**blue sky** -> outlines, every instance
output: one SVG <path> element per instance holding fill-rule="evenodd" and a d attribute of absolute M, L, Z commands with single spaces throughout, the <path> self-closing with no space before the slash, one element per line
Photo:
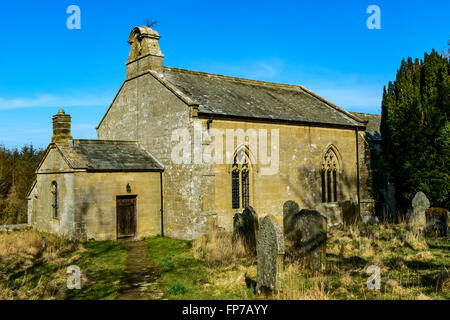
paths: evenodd
<path fill-rule="evenodd" d="M 161 35 L 160 45 L 165 57 L 164 64 L 168 66 L 261 80 L 303 85 L 347 110 L 380 114 L 382 87 L 394 78 L 402 57 L 423 57 L 423 52 L 446 49 L 450 31 L 450 2 L 445 0 L 416 1 L 412 0 L 380 1 L 371 0 L 321 1 L 246 1 L 242 0 L 214 1 L 87 1 L 81 0 L 61 1 L 4 1 L 0 2 L 0 143 L 11 148 L 31 143 L 38 147 L 45 147 L 51 139 L 51 116 L 62 108 L 72 115 L 73 137 L 78 138 L 96 138 L 96 127 L 125 78 L 125 62 L 129 54 L 128 36 L 133 27 L 142 24 L 146 18 L 154 18 L 160 22 L 155 28 Z M 73 4 L 81 8 L 81 30 L 70 30 L 66 27 L 67 7 Z M 369 16 L 366 11 L 370 5 L 378 5 L 381 10 L 381 30 L 369 30 L 365 24 Z"/>

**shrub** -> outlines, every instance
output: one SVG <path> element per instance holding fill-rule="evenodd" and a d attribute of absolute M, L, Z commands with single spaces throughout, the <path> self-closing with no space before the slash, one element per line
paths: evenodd
<path fill-rule="evenodd" d="M 170 294 L 175 295 L 184 294 L 186 290 L 185 291 L 185 286 L 182 284 L 178 282 L 171 286 L 169 290 Z"/>
<path fill-rule="evenodd" d="M 163 259 L 162 257 L 161 262 L 165 264 L 169 269 L 172 269 L 174 266 L 174 262 L 172 260 L 172 256 L 173 258 L 174 254 L 170 254 L 166 255 Z"/>
<path fill-rule="evenodd" d="M 15 201 L 9 200 L 0 200 L 0 225 L 8 225 L 15 224 L 26 223 L 27 218 L 26 217 L 26 208 L 20 200 Z"/>

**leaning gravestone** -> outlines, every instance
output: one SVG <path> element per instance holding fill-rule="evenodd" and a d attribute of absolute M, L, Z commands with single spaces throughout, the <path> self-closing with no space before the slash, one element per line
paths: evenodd
<path fill-rule="evenodd" d="M 233 219 L 233 244 L 237 241 L 242 241 L 246 250 L 248 254 L 256 255 L 256 240 L 258 232 L 258 217 L 256 213 L 252 207 L 248 205 L 244 210 L 242 214 L 236 214 Z"/>
<path fill-rule="evenodd" d="M 359 206 L 354 202 L 350 200 L 347 200 L 340 203 L 339 202 L 342 212 L 343 221 L 345 226 L 353 226 L 358 224 L 360 220 L 360 213 Z"/>
<path fill-rule="evenodd" d="M 327 218 L 317 211 L 313 210 L 301 210 L 297 217 L 291 239 L 290 239 L 293 243 L 293 257 L 301 261 L 307 266 L 314 271 L 324 271 L 326 268 L 326 251 L 327 229 Z"/>
<path fill-rule="evenodd" d="M 430 203 L 426 196 L 423 192 L 418 192 L 415 196 L 412 201 L 412 210 L 408 219 L 408 223 L 412 228 L 423 230 L 426 226 L 426 218 L 425 211 L 430 208 Z"/>
<path fill-rule="evenodd" d="M 284 203 L 283 208 L 283 222 L 284 232 L 286 235 L 291 233 L 294 229 L 295 220 L 296 216 L 300 210 L 299 209 L 299 205 L 294 201 L 289 200 Z"/>
<path fill-rule="evenodd" d="M 448 237 L 448 233 L 449 213 L 447 209 L 441 208 L 431 208 L 425 211 L 426 219 L 426 227 L 425 232 L 426 236 L 433 237 Z"/>
<path fill-rule="evenodd" d="M 285 250 L 284 237 L 280 226 L 274 216 L 270 215 L 262 219 L 259 230 L 257 240 L 257 283 L 256 290 L 259 294 L 263 291 L 271 290 L 272 291 L 278 291 L 282 290 L 283 270 L 283 262 Z"/>

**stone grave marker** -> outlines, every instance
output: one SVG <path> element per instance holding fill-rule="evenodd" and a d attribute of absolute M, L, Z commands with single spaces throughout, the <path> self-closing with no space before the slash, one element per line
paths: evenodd
<path fill-rule="evenodd" d="M 425 232 L 426 236 L 433 237 L 448 237 L 448 233 L 449 213 L 447 209 L 441 208 L 431 208 L 425 211 L 426 219 L 426 227 Z"/>
<path fill-rule="evenodd" d="M 278 291 L 282 290 L 283 272 L 283 263 L 285 251 L 284 237 L 280 225 L 274 216 L 270 215 L 262 219 L 258 233 L 257 242 L 257 283 L 256 290 L 258 293 L 270 291 Z"/>
<path fill-rule="evenodd" d="M 256 240 L 258 232 L 258 216 L 254 210 L 251 206 L 245 208 L 243 212 L 235 215 L 233 219 L 233 243 L 236 243 L 236 241 L 242 241 L 243 244 L 248 254 L 256 255 Z"/>
<path fill-rule="evenodd" d="M 421 230 L 425 229 L 426 225 L 426 218 L 425 211 L 430 208 L 430 203 L 426 195 L 422 192 L 418 192 L 415 196 L 412 201 L 412 210 L 408 219 L 408 224 L 415 229 L 419 229 Z"/>
<path fill-rule="evenodd" d="M 295 201 L 293 201 L 289 200 L 284 203 L 283 208 L 283 224 L 285 236 L 289 234 L 294 230 L 295 218 L 299 211 L 300 211 L 299 206 Z"/>
<path fill-rule="evenodd" d="M 327 229 L 327 218 L 317 211 L 313 210 L 301 210 L 296 219 L 294 228 L 293 235 L 290 239 L 292 242 L 292 254 L 294 258 L 299 260 L 314 271 L 324 271 L 326 268 L 326 251 Z"/>

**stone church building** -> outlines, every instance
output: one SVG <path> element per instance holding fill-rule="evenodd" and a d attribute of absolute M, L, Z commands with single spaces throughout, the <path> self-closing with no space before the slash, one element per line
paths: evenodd
<path fill-rule="evenodd" d="M 126 78 L 112 103 L 97 127 L 98 140 L 74 140 L 70 133 L 70 117 L 61 110 L 53 119 L 54 136 L 37 170 L 37 179 L 29 194 L 29 223 L 37 229 L 62 235 L 69 238 L 102 240 L 163 234 L 174 238 L 191 239 L 201 236 L 211 225 L 231 231 L 234 214 L 251 205 L 260 217 L 271 213 L 282 220 L 284 202 L 294 199 L 301 208 L 315 209 L 327 216 L 329 225 L 342 223 L 341 202 L 350 200 L 360 207 L 361 216 L 366 221 L 373 217 L 377 198 L 373 193 L 370 144 L 379 136 L 379 116 L 350 113 L 301 86 L 265 82 L 166 67 L 158 42 L 159 34 L 147 26 L 132 29 L 129 39 L 131 50 L 126 66 Z M 212 149 L 214 158 L 224 161 L 206 161 L 203 155 Z M 222 133 L 226 146 L 218 149 L 217 141 L 222 139 L 218 133 Z"/>

